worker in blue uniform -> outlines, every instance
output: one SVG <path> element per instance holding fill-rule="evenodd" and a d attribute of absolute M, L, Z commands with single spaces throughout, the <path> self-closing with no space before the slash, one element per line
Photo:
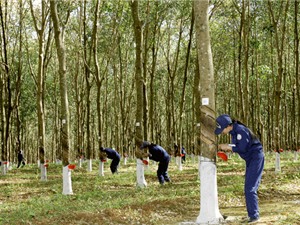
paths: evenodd
<path fill-rule="evenodd" d="M 226 152 L 234 152 L 239 154 L 241 158 L 245 160 L 246 164 L 245 180 L 244 189 L 246 204 L 248 215 L 248 223 L 253 223 L 259 221 L 259 209 L 257 191 L 261 181 L 264 165 L 264 153 L 262 145 L 258 138 L 254 134 L 248 127 L 239 121 L 233 120 L 230 116 L 226 114 L 221 114 L 216 120 L 216 126 L 215 133 L 216 135 L 223 134 L 231 134 L 231 144 L 219 144 L 218 148 Z"/>
<path fill-rule="evenodd" d="M 160 163 L 158 165 L 157 176 L 159 183 L 163 185 L 166 182 L 170 182 L 170 178 L 168 174 L 168 167 L 170 159 L 170 156 L 164 148 L 158 145 L 145 141 L 144 141 L 140 147 L 141 150 L 148 148 L 149 154 L 149 159 Z"/>
<path fill-rule="evenodd" d="M 100 151 L 106 153 L 107 157 L 107 158 L 112 159 L 112 161 L 110 165 L 111 172 L 113 173 L 113 174 L 118 172 L 118 167 L 120 162 L 120 158 L 121 158 L 118 152 L 115 150 L 111 148 L 106 148 L 100 147 Z"/>

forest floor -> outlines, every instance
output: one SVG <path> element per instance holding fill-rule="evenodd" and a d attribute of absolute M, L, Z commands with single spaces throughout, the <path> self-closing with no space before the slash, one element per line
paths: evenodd
<path fill-rule="evenodd" d="M 50 164 L 47 173 L 47 181 L 40 181 L 40 171 L 36 165 L 28 165 L 18 169 L 14 167 L 5 175 L 0 175 L 0 224 L 18 225 L 22 224 L 43 225 L 69 224 L 108 225 L 136 225 L 140 224 L 153 225 L 194 224 L 200 211 L 200 185 L 198 173 L 198 164 L 195 158 L 188 157 L 181 172 L 172 158 L 169 168 L 169 172 L 172 182 L 162 186 L 158 184 L 156 176 L 157 165 L 151 162 L 149 168 L 145 168 L 145 176 L 148 186 L 142 189 L 136 187 L 136 164 L 134 159 L 129 160 L 125 166 L 122 161 L 117 175 L 112 175 L 109 170 L 109 160 L 105 165 L 105 176 L 99 176 L 97 159 L 93 163 L 93 171 L 87 172 L 87 167 L 84 163 L 81 168 L 77 167 L 72 173 L 72 183 L 73 195 L 62 195 L 62 165 Z M 275 173 L 275 154 L 266 154 L 266 162 L 262 182 L 258 193 L 260 206 L 261 218 L 257 224 L 273 224 L 300 224 L 300 161 L 294 159 L 294 153 L 281 153 L 281 172 Z M 217 161 L 218 200 L 220 212 L 228 217 L 224 224 L 242 224 L 242 220 L 246 217 L 246 211 L 243 192 L 244 178 L 244 161 L 234 154 L 227 162 Z"/>

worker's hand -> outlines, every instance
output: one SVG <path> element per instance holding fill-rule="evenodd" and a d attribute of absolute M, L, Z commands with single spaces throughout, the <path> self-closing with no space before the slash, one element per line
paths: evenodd
<path fill-rule="evenodd" d="M 232 147 L 228 144 L 219 144 L 218 147 L 219 150 L 226 152 L 232 152 Z"/>
<path fill-rule="evenodd" d="M 103 152 L 100 152 L 99 155 L 101 161 L 104 162 L 107 160 L 107 153 Z"/>
<path fill-rule="evenodd" d="M 146 158 L 150 156 L 150 155 L 151 154 L 146 151 L 142 150 L 138 150 L 135 152 L 135 156 L 138 158 L 142 158 L 140 159 L 145 158 Z"/>

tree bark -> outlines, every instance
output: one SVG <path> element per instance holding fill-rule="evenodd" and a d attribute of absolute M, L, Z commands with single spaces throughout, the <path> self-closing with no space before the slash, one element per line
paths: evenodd
<path fill-rule="evenodd" d="M 3 13 L 2 1 L 0 1 L 0 15 L 2 35 L 1 34 L 2 42 L 2 50 L 3 60 L 1 63 L 1 67 L 3 71 L 1 79 L 1 94 L 2 98 L 0 100 L 2 105 L 1 110 L 1 142 L 2 152 L 1 156 L 2 161 L 8 161 L 8 143 L 10 132 L 10 122 L 12 110 L 11 95 L 11 85 L 10 70 L 8 64 L 7 41 L 6 32 L 7 29 L 5 17 L 7 17 Z M 2 170 L 2 174 L 5 175 L 7 171 L 7 164 L 1 164 Z M 5 6 L 8 3 L 5 1 Z"/>
<path fill-rule="evenodd" d="M 41 165 L 41 171 L 46 172 L 46 169 L 43 169 L 45 160 L 45 118 L 44 107 L 45 109 L 44 102 L 44 91 L 45 67 L 45 63 L 44 65 L 46 55 L 45 48 L 45 42 L 44 38 L 47 21 L 48 15 L 47 16 L 46 3 L 42 0 L 41 7 L 41 18 L 42 20 L 39 29 L 34 13 L 33 4 L 30 0 L 30 7 L 35 29 L 38 37 L 38 41 L 39 51 L 38 59 L 37 84 L 37 107 L 38 129 L 38 148 L 39 158 Z M 45 180 L 46 175 L 41 174 L 41 180 Z"/>
<path fill-rule="evenodd" d="M 294 23 L 295 29 L 294 27 L 295 39 L 295 73 L 296 87 L 293 88 L 296 89 L 297 101 L 298 108 L 297 115 L 298 113 L 298 118 L 295 117 L 298 125 L 296 130 L 295 131 L 295 139 L 296 139 L 294 143 L 296 148 L 294 149 L 296 150 L 300 150 L 300 83 L 299 64 L 299 33 L 298 22 L 299 2 L 300 1 L 296 0 L 294 2 L 294 13 L 295 11 L 294 19 Z M 294 102 L 294 105 L 296 105 L 296 102 Z"/>
<path fill-rule="evenodd" d="M 279 19 L 282 17 L 275 18 L 275 17 L 272 6 L 272 1 L 268 0 L 268 7 L 270 14 L 270 19 L 274 28 L 275 38 L 275 47 L 277 55 L 277 60 L 278 64 L 277 68 L 277 77 L 275 80 L 274 87 L 274 91 L 273 98 L 275 98 L 275 127 L 274 132 L 275 130 L 274 139 L 274 144 L 273 148 L 278 151 L 280 147 L 280 120 L 281 102 L 282 86 L 282 82 L 284 74 L 283 60 L 284 48 L 285 33 L 286 27 L 286 21 L 289 4 L 289 2 L 287 1 L 283 11 L 283 18 L 281 22 L 280 20 L 280 25 L 282 30 L 280 33 L 278 29 Z M 284 4 L 283 2 L 280 4 Z"/>
<path fill-rule="evenodd" d="M 143 111 L 145 107 L 143 97 L 144 99 L 143 91 L 144 87 L 144 83 L 142 75 L 142 42 L 143 44 L 142 37 L 142 24 L 139 18 L 138 4 L 138 0 L 131 1 L 131 8 L 133 20 L 136 47 L 135 52 L 136 59 L 135 60 L 135 73 L 136 95 L 136 122 L 135 127 L 136 125 L 135 136 L 135 153 L 137 165 L 136 169 L 137 181 L 137 186 L 142 188 L 148 185 L 145 180 L 144 173 L 144 169 L 142 161 L 139 155 L 141 151 L 140 151 L 139 147 L 141 146 L 143 139 Z"/>
<path fill-rule="evenodd" d="M 131 4 L 132 14 L 134 26 L 135 42 L 136 43 L 135 52 L 136 57 L 135 64 L 135 73 L 136 95 L 136 100 L 137 104 L 136 113 L 136 120 L 135 143 L 137 149 L 140 145 L 143 140 L 143 111 L 144 107 L 143 102 L 143 89 L 144 83 L 142 75 L 142 24 L 139 18 L 138 7 L 138 0 L 135 0 L 131 2 Z"/>
<path fill-rule="evenodd" d="M 66 70 L 66 64 L 65 47 L 64 45 L 62 29 L 59 23 L 59 19 L 57 11 L 57 4 L 55 0 L 51 0 L 50 3 L 51 15 L 53 23 L 54 29 L 56 47 L 59 66 L 59 71 L 58 71 L 60 79 L 60 91 L 61 107 L 60 111 L 61 121 L 61 133 L 62 157 L 63 165 L 66 166 L 70 163 L 68 158 L 69 156 L 69 114 L 68 95 L 67 91 Z"/>
<path fill-rule="evenodd" d="M 196 222 L 202 224 L 218 224 L 223 221 L 223 218 L 219 211 L 217 191 L 216 166 L 215 162 L 216 160 L 216 136 L 213 134 L 216 126 L 215 119 L 215 98 L 214 94 L 215 92 L 214 83 L 213 62 L 210 41 L 208 17 L 208 12 L 209 0 L 199 0 L 194 2 L 196 38 L 199 70 L 199 74 L 195 74 L 195 76 L 200 76 L 200 84 L 199 88 L 195 88 L 195 90 L 199 90 L 197 94 L 201 97 L 200 102 L 196 102 L 196 118 L 201 120 L 195 123 L 201 125 L 196 128 L 200 130 L 201 148 L 201 154 L 199 167 L 200 175 L 200 189 L 201 197 L 200 195 L 201 206 L 199 215 Z"/>

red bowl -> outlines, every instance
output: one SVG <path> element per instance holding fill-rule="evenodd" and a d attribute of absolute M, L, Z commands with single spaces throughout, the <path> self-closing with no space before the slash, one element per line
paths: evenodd
<path fill-rule="evenodd" d="M 228 159 L 228 157 L 226 153 L 224 152 L 219 151 L 217 154 L 217 156 L 223 160 L 223 161 L 227 161 Z"/>
<path fill-rule="evenodd" d="M 49 165 L 46 163 L 44 165 L 45 168 L 48 168 Z"/>
<path fill-rule="evenodd" d="M 68 167 L 69 170 L 74 170 L 76 166 L 75 164 L 69 164 Z"/>
<path fill-rule="evenodd" d="M 102 162 L 106 162 L 108 160 L 104 159 L 102 160 L 100 161 Z"/>
<path fill-rule="evenodd" d="M 146 160 L 142 160 L 144 165 L 148 165 L 150 163 Z"/>
<path fill-rule="evenodd" d="M 5 161 L 5 162 L 2 163 L 5 164 L 7 165 L 8 163 L 8 161 Z"/>

